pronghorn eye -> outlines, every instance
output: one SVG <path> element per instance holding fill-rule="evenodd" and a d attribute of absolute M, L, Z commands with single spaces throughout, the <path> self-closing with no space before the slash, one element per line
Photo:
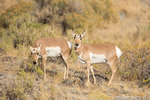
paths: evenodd
<path fill-rule="evenodd" d="M 31 56 L 33 54 L 31 51 Z"/>
<path fill-rule="evenodd" d="M 39 55 L 39 53 L 36 54 Z"/>
<path fill-rule="evenodd" d="M 80 40 L 82 40 L 81 34 L 80 36 Z"/>

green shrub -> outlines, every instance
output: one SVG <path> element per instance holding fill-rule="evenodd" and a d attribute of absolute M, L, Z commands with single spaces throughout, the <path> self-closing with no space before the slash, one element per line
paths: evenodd
<path fill-rule="evenodd" d="M 29 73 L 24 72 L 24 70 L 21 70 L 18 72 L 17 79 L 14 79 L 14 80 L 10 82 L 9 86 L 7 86 L 7 91 L 6 95 L 8 99 L 19 99 L 23 98 L 25 94 L 31 92 L 33 88 L 33 85 L 34 77 Z"/>
<path fill-rule="evenodd" d="M 141 86 L 145 85 L 150 86 L 149 82 L 150 68 L 150 43 L 148 43 L 146 44 L 141 47 L 133 48 L 132 50 L 128 50 L 124 52 L 121 58 L 119 65 L 118 64 L 119 69 L 119 73 L 121 77 L 122 80 L 137 81 L 139 86 Z"/>
<path fill-rule="evenodd" d="M 22 14 L 31 12 L 33 8 L 31 3 L 23 2 L 19 2 L 19 3 L 14 5 L 8 9 L 3 13 L 0 13 L 0 27 L 7 28 L 8 28 L 11 23 L 13 23 L 14 18 L 15 19 L 18 20 L 17 16 L 21 16 Z"/>
<path fill-rule="evenodd" d="M 91 1 L 90 4 L 94 11 L 94 14 L 95 12 L 98 16 L 96 17 L 100 17 L 106 22 L 116 22 L 118 18 L 117 13 L 116 14 L 114 7 L 113 9 L 113 5 L 111 1 L 109 0 L 103 0 L 101 1 Z"/>
<path fill-rule="evenodd" d="M 66 28 L 79 30 L 83 29 L 82 30 L 88 29 L 90 31 L 95 27 L 100 27 L 104 26 L 104 23 L 108 23 L 115 22 L 118 20 L 118 16 L 117 13 L 116 13 L 112 3 L 110 0 L 104 0 L 100 1 L 94 0 L 86 0 L 88 1 L 80 0 L 71 1 L 69 0 L 50 0 L 52 1 L 43 0 L 43 2 L 40 0 L 35 1 L 38 3 L 40 9 L 38 13 L 39 14 L 34 14 L 37 16 L 35 16 L 38 20 L 40 22 L 50 23 L 51 25 L 53 24 L 62 26 L 64 32 L 65 30 L 66 32 Z M 36 13 L 38 12 L 34 12 Z M 42 20 L 44 21 L 41 21 Z"/>
<path fill-rule="evenodd" d="M 69 13 L 65 15 L 65 19 L 67 23 L 70 28 L 78 30 L 82 29 L 82 30 L 87 28 L 88 22 L 88 20 L 86 18 L 79 14 L 75 13 Z"/>
<path fill-rule="evenodd" d="M 38 67 L 37 69 L 36 67 L 36 72 L 37 72 L 39 76 L 43 76 L 44 74 L 42 69 Z"/>

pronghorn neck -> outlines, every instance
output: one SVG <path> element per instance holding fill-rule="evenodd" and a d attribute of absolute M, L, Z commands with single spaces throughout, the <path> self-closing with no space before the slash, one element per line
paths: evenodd
<path fill-rule="evenodd" d="M 80 46 L 75 46 L 75 51 L 77 55 L 80 55 L 82 52 L 82 44 L 78 45 Z"/>

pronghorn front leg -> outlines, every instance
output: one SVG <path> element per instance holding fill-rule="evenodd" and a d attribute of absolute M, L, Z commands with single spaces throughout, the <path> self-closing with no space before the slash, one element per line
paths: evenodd
<path fill-rule="evenodd" d="M 47 56 L 45 54 L 42 58 L 43 64 L 43 69 L 44 75 L 43 79 L 47 78 L 46 77 L 46 64 Z"/>
<path fill-rule="evenodd" d="M 87 83 L 86 83 L 88 87 L 89 83 L 89 71 L 91 64 L 91 62 L 89 61 L 87 61 Z"/>
<path fill-rule="evenodd" d="M 40 57 L 38 60 L 38 65 L 39 63 L 38 68 L 42 68 L 42 59 Z"/>

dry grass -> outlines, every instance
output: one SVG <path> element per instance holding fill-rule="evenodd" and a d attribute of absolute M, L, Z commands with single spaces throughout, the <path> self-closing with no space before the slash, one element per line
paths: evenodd
<path fill-rule="evenodd" d="M 93 85 L 91 81 L 90 88 L 87 88 L 71 87 L 60 86 L 61 82 L 63 82 L 62 78 L 64 74 L 64 64 L 59 64 L 52 62 L 47 66 L 48 71 L 52 71 L 53 69 L 55 73 L 51 74 L 48 72 L 48 78 L 44 81 L 42 81 L 41 78 L 42 73 L 40 69 L 32 68 L 27 73 L 34 71 L 36 77 L 40 80 L 33 83 L 39 90 L 33 95 L 39 100 L 47 100 L 47 98 L 51 96 L 50 100 L 51 99 L 55 99 L 58 94 L 66 97 L 59 98 L 62 99 L 71 99 L 75 96 L 82 100 L 84 99 L 95 100 L 104 99 L 111 100 L 115 96 L 121 95 L 122 96 L 146 96 L 149 92 L 149 85 L 143 85 L 139 89 L 139 83 L 135 82 L 138 80 L 137 76 L 133 77 L 128 74 L 129 72 L 134 70 L 133 66 L 132 66 L 130 61 L 133 60 L 137 67 L 137 71 L 141 66 L 145 59 L 148 61 L 149 60 L 148 55 L 146 56 L 140 57 L 136 54 L 144 54 L 144 52 L 149 50 L 150 26 L 150 12 L 149 14 L 150 7 L 145 1 L 137 0 L 111 0 L 114 6 L 113 10 L 118 14 L 118 20 L 114 23 L 107 23 L 101 20 L 94 23 L 101 26 L 91 26 L 92 30 L 87 28 L 86 32 L 87 32 L 83 39 L 83 44 L 88 43 L 111 43 L 116 45 L 123 51 L 124 55 L 120 60 L 121 63 L 119 67 L 120 68 L 116 75 L 115 79 L 110 87 L 107 87 L 107 82 L 103 82 L 101 86 Z M 67 36 L 63 36 L 61 28 L 57 25 L 47 24 L 43 24 L 35 22 L 34 18 L 29 13 L 25 13 L 20 16 L 17 16 L 10 20 L 11 23 L 8 29 L 1 28 L 0 37 L 0 48 L 3 48 L 6 52 L 8 56 L 18 57 L 20 59 L 24 57 L 29 57 L 30 53 L 28 45 L 31 44 L 38 38 L 47 36 L 52 37 L 56 37 L 63 38 L 69 41 L 74 45 L 74 41 L 70 29 L 67 30 Z M 81 64 L 77 61 L 77 57 L 75 53 L 74 48 L 70 57 L 70 69 L 77 71 L 84 71 L 86 74 L 86 64 Z M 101 75 L 110 78 L 111 74 L 110 68 L 102 64 L 97 64 L 99 65 L 94 65 L 94 69 L 98 70 Z M 10 7 L 16 4 L 18 0 L 13 0 L 10 4 L 10 0 L 4 0 L 6 1 L 1 0 L 0 3 L 1 10 L 0 14 Z M 79 91 L 84 94 L 85 91 L 88 95 L 80 97 L 79 95 L 74 93 L 74 91 Z M 26 66 L 34 67 L 29 61 Z M 79 29 L 75 30 L 80 32 L 78 33 L 82 33 L 84 29 Z M 14 41 L 16 41 L 17 46 L 18 47 L 14 48 Z M 5 63 L 0 63 L 3 67 L 2 68 L 8 66 L 3 64 Z M 148 79 L 143 79 L 143 82 L 150 80 Z M 136 75 L 140 73 L 140 71 L 136 72 L 138 73 L 133 73 Z M 16 26 L 19 22 L 19 28 Z M 124 61 L 128 59 L 127 63 Z M 81 19 L 77 21 L 83 21 Z M 75 24 L 79 24 L 76 21 Z M 94 15 L 90 15 L 90 17 Z M 83 22 L 80 24 L 84 24 Z M 73 19 L 70 20 L 73 21 Z M 141 59 L 135 59 L 139 58 Z"/>
<path fill-rule="evenodd" d="M 116 1 L 113 1 L 114 5 L 115 5 L 115 9 L 116 9 L 120 17 L 120 19 L 117 23 L 113 24 L 114 23 L 110 24 L 109 25 L 102 29 L 95 29 L 93 32 L 89 33 L 90 38 L 88 39 L 98 43 L 111 43 L 119 45 L 117 46 L 126 45 L 125 47 L 127 47 L 129 45 L 136 45 L 141 46 L 144 42 L 149 41 L 148 38 L 144 38 L 147 37 L 149 37 L 148 32 L 149 34 L 149 30 L 146 29 L 146 27 L 149 27 L 149 18 L 150 14 L 148 12 L 150 8 L 150 7 L 142 2 L 141 2 L 138 0 L 133 0 L 132 2 L 129 0 L 126 1 L 120 0 Z"/>

